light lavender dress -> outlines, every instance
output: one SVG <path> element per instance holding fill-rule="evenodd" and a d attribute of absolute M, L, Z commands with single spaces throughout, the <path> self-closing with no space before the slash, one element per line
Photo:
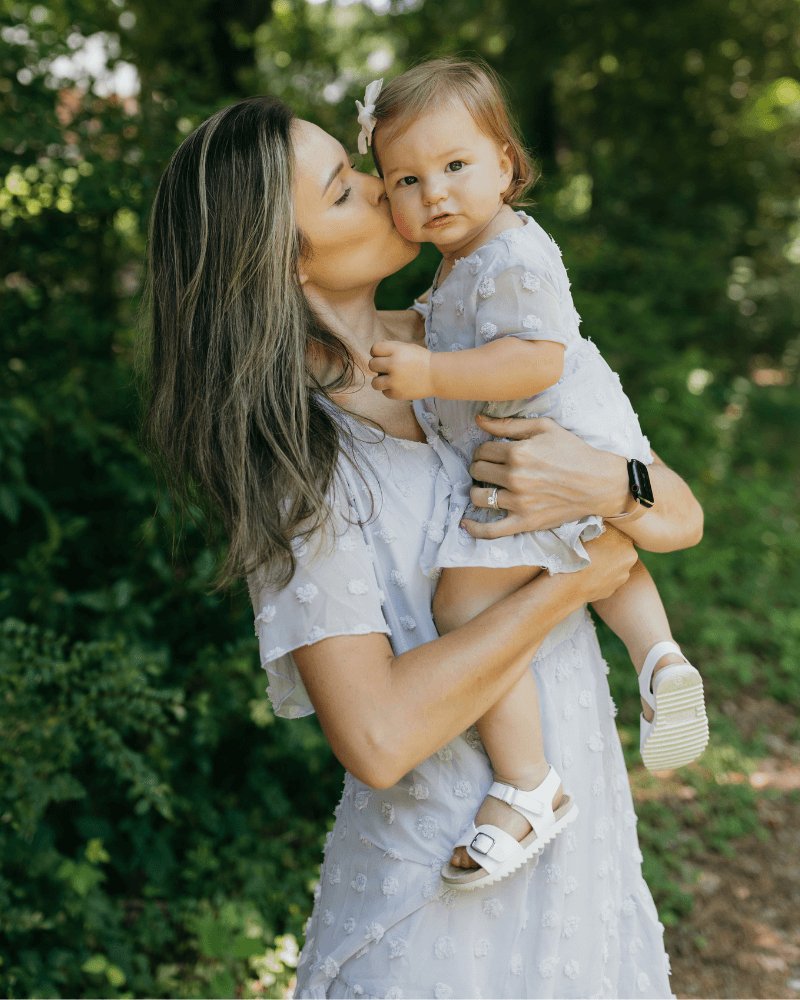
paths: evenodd
<path fill-rule="evenodd" d="M 348 773 L 325 853 L 299 966 L 297 998 L 671 997 L 661 925 L 641 871 L 636 822 L 603 662 L 589 614 L 583 608 L 553 629 L 531 666 L 539 686 L 547 756 L 581 805 L 578 820 L 533 863 L 497 885 L 467 893 L 447 889 L 438 873 L 458 836 L 471 821 L 492 779 L 488 760 L 474 727 L 444 746 L 388 790 L 372 790 Z M 269 694 L 277 714 L 291 718 L 313 712 L 290 651 L 329 636 L 384 632 L 396 655 L 437 637 L 430 611 L 435 579 L 421 568 L 424 547 L 443 535 L 449 513 L 463 501 L 451 480 L 469 481 L 461 460 L 436 436 L 426 445 L 384 436 L 347 418 L 359 438 L 353 463 L 343 456 L 331 497 L 335 530 L 296 548 L 298 568 L 288 587 L 275 592 L 255 573 L 250 582 L 262 663 L 269 677 Z M 488 548 L 476 542 L 475 559 Z M 370 492 L 376 507 L 370 519 Z"/>

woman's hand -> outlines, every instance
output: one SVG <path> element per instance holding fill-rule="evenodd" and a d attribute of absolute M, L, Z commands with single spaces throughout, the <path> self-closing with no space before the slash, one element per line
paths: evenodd
<path fill-rule="evenodd" d="M 584 604 L 610 597 L 627 581 L 631 571 L 638 558 L 635 547 L 631 539 L 613 527 L 608 526 L 602 535 L 586 543 L 586 549 L 591 558 L 591 564 L 575 574 L 569 574 L 568 579 L 582 589 Z"/>
<path fill-rule="evenodd" d="M 479 425 L 494 436 L 511 440 L 487 442 L 476 449 L 470 471 L 474 479 L 498 485 L 497 505 L 509 513 L 505 519 L 484 523 L 464 519 L 465 529 L 476 538 L 495 538 L 519 532 L 553 528 L 592 514 L 609 517 L 623 513 L 630 496 L 625 458 L 593 447 L 548 419 L 495 419 L 478 417 Z M 656 502 L 644 515 L 629 522 L 622 518 L 613 525 L 643 549 L 656 552 L 673 551 L 697 544 L 703 536 L 703 511 L 687 484 L 656 456 L 648 470 Z M 487 507 L 491 489 L 473 487 L 471 497 L 476 506 Z"/>
<path fill-rule="evenodd" d="M 473 479 L 498 485 L 497 505 L 508 512 L 506 519 L 485 523 L 464 520 L 464 526 L 474 537 L 495 538 L 521 532 L 553 528 L 591 514 L 612 515 L 623 509 L 627 498 L 627 476 L 625 459 L 592 447 L 548 418 L 530 419 L 478 417 L 479 426 L 493 435 L 512 440 L 487 442 L 476 448 L 470 470 Z M 471 498 L 475 506 L 488 507 L 489 488 L 472 487 Z"/>

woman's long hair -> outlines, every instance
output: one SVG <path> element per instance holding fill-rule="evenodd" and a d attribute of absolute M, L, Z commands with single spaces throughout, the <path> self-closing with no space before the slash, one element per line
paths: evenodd
<path fill-rule="evenodd" d="M 329 509 L 326 493 L 331 484 L 339 448 L 339 427 L 317 399 L 323 389 L 309 372 L 309 358 L 315 356 L 337 361 L 340 375 L 325 391 L 340 389 L 351 382 L 354 362 L 344 343 L 319 325 L 302 292 L 298 277 L 299 262 L 306 249 L 294 218 L 292 113 L 280 100 L 257 96 L 224 108 L 199 126 L 175 152 L 160 182 L 152 211 L 149 239 L 149 292 L 151 335 L 145 369 L 148 397 L 144 428 L 147 441 L 182 512 L 199 506 L 212 519 L 221 518 L 229 548 L 216 580 L 221 587 L 263 565 L 277 585 L 287 583 L 295 569 L 291 538 L 310 534 L 326 520 Z"/>

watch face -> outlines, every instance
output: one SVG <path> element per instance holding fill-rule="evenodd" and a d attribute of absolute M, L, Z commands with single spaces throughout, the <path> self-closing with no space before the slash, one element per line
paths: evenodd
<path fill-rule="evenodd" d="M 646 465 L 638 460 L 633 459 L 628 462 L 629 481 L 630 491 L 635 500 L 643 506 L 651 508 L 654 504 L 654 498 Z"/>

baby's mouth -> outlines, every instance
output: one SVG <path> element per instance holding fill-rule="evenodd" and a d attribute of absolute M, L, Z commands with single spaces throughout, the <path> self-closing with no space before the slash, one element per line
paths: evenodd
<path fill-rule="evenodd" d="M 428 220 L 425 224 L 425 228 L 436 228 L 448 222 L 452 217 L 452 213 L 441 213 Z"/>

